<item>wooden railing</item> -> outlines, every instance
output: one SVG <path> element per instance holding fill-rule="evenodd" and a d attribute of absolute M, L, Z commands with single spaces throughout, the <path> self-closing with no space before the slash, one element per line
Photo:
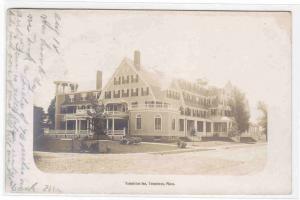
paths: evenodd
<path fill-rule="evenodd" d="M 129 106 L 128 110 L 129 109 L 130 110 L 143 109 L 147 110 L 152 109 L 162 109 L 166 110 L 179 111 L 179 109 L 175 107 L 169 105 L 161 104 L 136 104 L 138 105 L 133 105 Z"/>
<path fill-rule="evenodd" d="M 124 129 L 122 130 L 107 130 L 105 131 L 107 136 L 112 139 L 116 138 L 121 139 L 124 137 L 125 137 L 126 133 L 126 130 Z"/>
<path fill-rule="evenodd" d="M 128 114 L 127 111 L 105 111 L 104 113 L 108 114 L 109 115 L 124 115 Z"/>

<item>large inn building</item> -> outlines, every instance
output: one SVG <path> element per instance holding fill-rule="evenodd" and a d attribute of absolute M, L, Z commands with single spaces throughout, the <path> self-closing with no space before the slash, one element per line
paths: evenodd
<path fill-rule="evenodd" d="M 216 135 L 226 137 L 232 124 L 232 119 L 230 116 L 230 108 L 227 104 L 232 86 L 229 82 L 224 88 L 209 87 L 205 82 L 198 81 L 194 83 L 185 80 L 175 79 L 171 81 L 168 85 L 163 85 L 163 78 L 160 73 L 154 72 L 141 65 L 140 52 L 135 50 L 133 60 L 126 58 L 123 59 L 106 85 L 102 88 L 102 72 L 98 71 L 96 81 L 96 90 L 86 91 L 77 91 L 78 85 L 75 83 L 63 81 L 56 81 L 56 97 L 55 130 L 50 131 L 51 134 L 65 134 L 78 136 L 92 134 L 94 130 L 91 117 L 87 111 L 92 109 L 91 101 L 97 101 L 105 106 L 105 119 L 106 129 L 104 134 L 112 134 L 110 135 L 124 134 L 132 136 L 151 137 L 165 137 L 169 138 L 190 137 L 193 133 L 197 136 L 211 136 Z"/>

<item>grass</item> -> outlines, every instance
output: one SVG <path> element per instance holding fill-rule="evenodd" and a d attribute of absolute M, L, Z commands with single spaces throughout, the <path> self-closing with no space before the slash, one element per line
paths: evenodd
<path fill-rule="evenodd" d="M 178 149 L 177 146 L 173 145 L 167 145 L 156 143 L 142 143 L 138 144 L 126 145 L 119 144 L 119 142 L 117 141 L 100 141 L 100 149 L 102 145 L 104 149 L 105 148 L 107 147 L 110 148 L 110 153 L 114 154 L 125 153 L 139 153 L 154 152 L 158 152 L 174 150 Z"/>

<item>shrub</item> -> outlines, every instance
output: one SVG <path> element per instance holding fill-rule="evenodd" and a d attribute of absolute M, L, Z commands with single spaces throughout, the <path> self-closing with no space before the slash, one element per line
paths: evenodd
<path fill-rule="evenodd" d="M 180 148 L 186 148 L 187 144 L 187 143 L 181 140 L 178 140 L 177 143 L 177 147 Z"/>
<path fill-rule="evenodd" d="M 142 138 L 138 137 L 131 137 L 127 138 L 122 138 L 124 139 L 120 140 L 120 144 L 125 144 L 129 145 L 134 144 L 138 144 L 142 142 Z"/>
<path fill-rule="evenodd" d="M 98 143 L 95 142 L 91 144 L 89 150 L 91 153 L 98 153 L 99 152 L 99 148 Z"/>
<path fill-rule="evenodd" d="M 120 140 L 120 144 L 126 144 L 127 143 L 127 139 L 125 138 L 124 138 Z"/>
<path fill-rule="evenodd" d="M 142 138 L 138 137 L 134 137 L 133 139 L 135 144 L 141 143 L 142 142 Z"/>

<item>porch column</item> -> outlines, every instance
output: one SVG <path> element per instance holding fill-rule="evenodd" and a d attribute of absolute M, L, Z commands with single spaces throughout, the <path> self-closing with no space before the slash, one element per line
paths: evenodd
<path fill-rule="evenodd" d="M 108 132 L 109 125 L 108 127 L 109 124 L 108 121 L 109 119 L 107 117 L 106 122 L 106 131 Z"/>
<path fill-rule="evenodd" d="M 187 136 L 187 119 L 184 119 L 184 126 L 185 136 Z"/>
<path fill-rule="evenodd" d="M 112 137 L 114 134 L 114 128 L 115 130 L 114 123 L 114 116 L 112 119 Z"/>
<path fill-rule="evenodd" d="M 76 123 L 75 124 L 75 134 L 77 134 L 78 130 L 77 131 L 78 122 L 77 121 L 79 120 L 75 119 Z"/>
<path fill-rule="evenodd" d="M 79 126 L 78 131 L 79 129 L 78 134 L 80 134 L 81 130 L 81 120 L 77 120 L 79 121 Z"/>
<path fill-rule="evenodd" d="M 125 133 L 129 135 L 129 130 L 130 126 L 129 119 L 127 121 L 127 133 Z"/>
<path fill-rule="evenodd" d="M 90 130 L 90 126 L 89 119 L 86 119 L 87 123 L 86 129 L 87 127 L 87 132 L 89 135 Z"/>
<path fill-rule="evenodd" d="M 203 134 L 202 134 L 203 136 L 205 132 L 206 135 L 206 121 L 203 121 Z"/>
<path fill-rule="evenodd" d="M 229 130 L 229 122 L 227 120 L 226 125 L 226 131 L 228 134 Z"/>
<path fill-rule="evenodd" d="M 65 122 L 65 132 L 67 132 L 67 119 Z"/>
<path fill-rule="evenodd" d="M 111 140 L 114 140 L 115 130 L 115 119 L 113 116 L 112 120 L 112 124 L 111 129 L 112 129 L 111 136 Z"/>

